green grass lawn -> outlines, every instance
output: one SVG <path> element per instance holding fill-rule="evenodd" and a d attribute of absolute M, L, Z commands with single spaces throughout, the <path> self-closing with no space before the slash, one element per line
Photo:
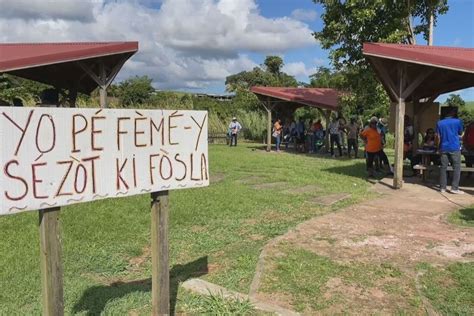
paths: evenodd
<path fill-rule="evenodd" d="M 438 267 L 434 267 L 429 264 L 420 264 L 418 268 L 422 273 L 421 279 L 422 289 L 424 295 L 429 298 L 434 307 L 443 315 L 474 315 L 474 264 L 472 263 L 456 263 L 444 268 Z"/>
<path fill-rule="evenodd" d="M 172 298 L 177 300 L 176 311 L 189 310 L 190 306 L 196 306 L 196 297 L 178 289 L 179 282 L 198 276 L 233 290 L 248 292 L 261 248 L 269 240 L 308 218 L 331 211 L 368 197 L 363 160 L 332 160 L 301 155 L 266 153 L 254 144 L 231 148 L 221 145 L 210 146 L 210 176 L 221 173 L 224 177 L 223 181 L 202 189 L 178 190 L 170 193 L 170 249 Z M 151 264 L 149 256 L 150 230 L 150 198 L 146 195 L 106 200 L 64 207 L 61 212 L 65 298 L 66 314 L 123 314 L 131 311 L 144 315 L 150 312 Z M 31 212 L 0 218 L 0 314 L 40 314 L 41 307 L 37 213 Z M 321 195 L 336 192 L 351 193 L 351 198 L 328 208 L 305 203 L 305 194 L 294 195 L 281 191 L 309 184 L 319 185 Z M 249 182 L 286 182 L 276 189 L 258 190 L 238 180 L 258 177 Z"/>

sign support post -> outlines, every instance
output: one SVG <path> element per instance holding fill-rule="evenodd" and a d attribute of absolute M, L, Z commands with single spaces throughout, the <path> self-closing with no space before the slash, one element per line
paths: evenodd
<path fill-rule="evenodd" d="M 39 210 L 40 255 L 42 294 L 43 315 L 54 316 L 64 315 L 63 282 L 63 271 L 61 253 L 60 226 L 59 219 L 60 207 Z"/>
<path fill-rule="evenodd" d="M 169 208 L 169 196 L 168 191 L 151 192 L 151 242 L 152 250 L 151 254 L 152 258 L 152 315 L 169 315 L 170 311 L 170 297 L 169 292 L 170 288 L 169 281 L 169 245 L 168 230 Z"/>

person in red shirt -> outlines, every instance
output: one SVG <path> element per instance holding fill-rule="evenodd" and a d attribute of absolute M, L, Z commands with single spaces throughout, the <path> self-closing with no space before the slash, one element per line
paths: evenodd
<path fill-rule="evenodd" d="M 364 140 L 367 157 L 366 163 L 367 165 L 367 170 L 369 174 L 369 178 L 374 176 L 374 172 L 373 168 L 374 162 L 375 157 L 381 156 L 382 146 L 382 138 L 380 134 L 377 130 L 377 120 L 372 119 L 369 123 L 369 127 L 365 129 L 360 133 L 360 137 Z"/>

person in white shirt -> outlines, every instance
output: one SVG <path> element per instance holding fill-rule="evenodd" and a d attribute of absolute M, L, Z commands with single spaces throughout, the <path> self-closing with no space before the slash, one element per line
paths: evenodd
<path fill-rule="evenodd" d="M 330 136 L 331 152 L 331 156 L 335 158 L 334 149 L 334 144 L 336 144 L 339 152 L 339 156 L 342 156 L 342 151 L 340 141 L 340 131 L 339 120 L 335 117 L 331 123 L 330 123 L 328 128 Z"/>
<path fill-rule="evenodd" d="M 233 116 L 232 121 L 229 125 L 229 132 L 231 140 L 230 141 L 230 146 L 237 146 L 237 140 L 238 134 L 242 128 L 241 124 L 238 122 L 236 117 L 234 117 Z"/>

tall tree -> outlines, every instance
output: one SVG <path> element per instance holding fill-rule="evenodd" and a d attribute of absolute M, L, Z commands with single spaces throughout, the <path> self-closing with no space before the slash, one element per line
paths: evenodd
<path fill-rule="evenodd" d="M 438 16 L 448 11 L 447 0 L 420 0 L 404 1 L 382 0 L 363 1 L 353 0 L 340 1 L 328 0 L 313 0 L 314 2 L 322 5 L 324 9 L 322 16 L 324 26 L 321 31 L 312 33 L 320 43 L 322 48 L 330 50 L 330 57 L 335 70 L 342 73 L 345 77 L 345 88 L 351 92 L 345 98 L 345 104 L 358 114 L 369 115 L 373 114 L 386 115 L 389 100 L 384 90 L 378 82 L 373 72 L 365 60 L 362 51 L 363 42 L 413 43 L 415 34 L 423 34 L 427 39 L 429 27 L 429 17 L 431 13 L 435 24 Z M 418 25 L 412 25 L 411 18 L 418 21 Z"/>
<path fill-rule="evenodd" d="M 264 62 L 265 67 L 266 65 L 266 70 L 274 75 L 278 76 L 279 75 L 284 64 L 283 60 L 281 57 L 277 56 L 267 56 Z"/>
<path fill-rule="evenodd" d="M 227 91 L 233 92 L 237 92 L 250 89 L 253 86 L 285 86 L 294 87 L 298 86 L 297 80 L 293 77 L 281 71 L 284 64 L 280 56 L 267 56 L 264 62 L 265 69 L 257 67 L 250 71 L 244 71 L 227 77 L 225 82 Z"/>

